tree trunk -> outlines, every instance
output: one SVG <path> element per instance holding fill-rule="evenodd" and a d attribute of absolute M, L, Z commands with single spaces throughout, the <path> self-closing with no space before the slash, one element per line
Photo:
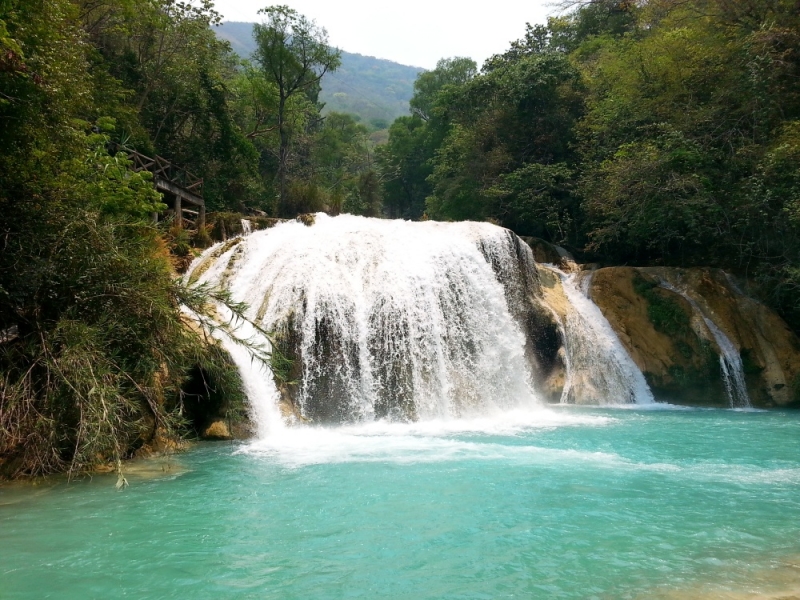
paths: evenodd
<path fill-rule="evenodd" d="M 289 149 L 289 134 L 285 125 L 285 119 L 286 97 L 281 93 L 279 102 L 278 115 L 278 123 L 280 140 L 279 153 L 278 175 L 279 195 L 279 202 L 275 216 L 286 216 L 282 214 L 287 202 L 287 169 Z"/>

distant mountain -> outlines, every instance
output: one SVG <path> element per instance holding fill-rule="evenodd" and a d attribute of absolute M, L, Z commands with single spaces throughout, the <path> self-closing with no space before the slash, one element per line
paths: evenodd
<path fill-rule="evenodd" d="M 418 74 L 425 69 L 403 65 L 387 60 L 342 51 L 342 64 L 335 72 L 327 74 L 322 78 L 320 100 L 326 104 L 323 113 L 334 111 L 350 113 L 359 116 L 364 124 L 374 129 L 384 129 L 396 118 L 409 113 L 409 101 L 413 94 L 413 84 Z M 255 49 L 255 43 L 252 37 L 253 23 L 225 22 L 214 29 L 219 38 L 228 41 L 235 52 L 244 58 L 249 58 Z"/>

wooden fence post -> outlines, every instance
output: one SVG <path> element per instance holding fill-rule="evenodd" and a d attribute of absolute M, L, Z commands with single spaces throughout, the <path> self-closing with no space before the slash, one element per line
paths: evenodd
<path fill-rule="evenodd" d="M 181 197 L 178 193 L 175 196 L 174 208 L 175 214 L 175 224 L 179 227 L 183 228 L 183 222 L 181 202 Z"/>

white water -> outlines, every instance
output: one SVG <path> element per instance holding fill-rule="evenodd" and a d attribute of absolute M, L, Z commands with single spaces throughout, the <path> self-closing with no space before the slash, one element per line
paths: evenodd
<path fill-rule="evenodd" d="M 685 292 L 662 280 L 660 286 L 679 295 L 686 299 L 698 315 L 702 318 L 715 340 L 720 351 L 720 364 L 723 381 L 731 408 L 751 408 L 751 403 L 747 391 L 743 366 L 740 353 L 734 344 L 727 336 L 702 309 L 698 303 Z"/>
<path fill-rule="evenodd" d="M 252 232 L 219 256 L 221 245 L 208 250 L 192 269 L 209 259 L 212 263 L 197 281 L 229 289 L 234 300 L 249 303 L 248 318 L 273 335 L 294 334 L 302 365 L 298 407 L 303 416 L 318 422 L 367 422 L 382 418 L 431 420 L 484 415 L 540 405 L 531 387 L 524 336 L 509 307 L 514 285 L 499 280 L 520 269 L 513 238 L 507 230 L 485 223 L 416 223 L 370 219 L 345 215 L 333 218 L 320 214 L 311 228 L 296 222 L 282 223 L 269 230 Z M 235 361 L 240 367 L 262 436 L 280 426 L 276 407 L 280 396 L 268 371 L 250 359 L 245 349 L 229 343 Z M 255 329 L 244 323 L 236 335 L 269 344 Z"/>
<path fill-rule="evenodd" d="M 408 423 L 376 421 L 337 427 L 284 429 L 241 448 L 238 452 L 260 456 L 266 456 L 288 467 L 296 467 L 314 464 L 365 462 L 386 462 L 403 464 L 426 462 L 441 462 L 469 459 L 495 459 L 530 453 L 531 447 L 513 445 L 510 450 L 494 442 L 497 438 L 525 436 L 533 432 L 567 427 L 600 428 L 615 424 L 616 420 L 610 417 L 548 410 L 536 407 L 527 409 L 513 409 L 503 413 L 463 419 L 437 419 Z M 535 448 L 537 452 L 548 453 L 547 449 Z"/>
<path fill-rule="evenodd" d="M 252 231 L 252 224 L 250 220 L 246 219 L 241 219 L 242 233 L 242 235 L 246 236 L 250 234 Z"/>
<path fill-rule="evenodd" d="M 587 274 L 582 282 L 577 274 L 567 274 L 553 266 L 547 266 L 559 275 L 564 292 L 572 308 L 563 322 L 567 360 L 567 376 L 561 403 L 632 404 L 654 404 L 654 398 L 644 377 L 623 346 L 609 322 L 588 295 L 591 274 Z"/>

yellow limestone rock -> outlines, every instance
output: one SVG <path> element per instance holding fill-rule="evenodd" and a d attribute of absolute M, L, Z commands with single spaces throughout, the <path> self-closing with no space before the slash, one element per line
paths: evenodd
<path fill-rule="evenodd" d="M 207 427 L 203 433 L 203 438 L 214 440 L 226 440 L 233 439 L 227 425 L 224 421 L 218 420 L 213 422 Z"/>
<path fill-rule="evenodd" d="M 591 287 L 591 296 L 612 326 L 634 361 L 644 373 L 657 396 L 677 401 L 703 404 L 709 397 L 723 397 L 718 366 L 719 349 L 701 315 L 684 297 L 667 289 L 653 287 L 650 293 L 683 312 L 690 327 L 671 331 L 657 330 L 651 317 L 652 303 L 635 288 L 643 282 L 656 286 L 662 281 L 684 292 L 731 341 L 740 352 L 745 370 L 748 392 L 754 406 L 777 407 L 795 403 L 799 393 L 797 378 L 800 373 L 800 341 L 779 316 L 766 306 L 740 292 L 723 272 L 715 269 L 699 269 L 610 267 L 595 271 Z"/>

